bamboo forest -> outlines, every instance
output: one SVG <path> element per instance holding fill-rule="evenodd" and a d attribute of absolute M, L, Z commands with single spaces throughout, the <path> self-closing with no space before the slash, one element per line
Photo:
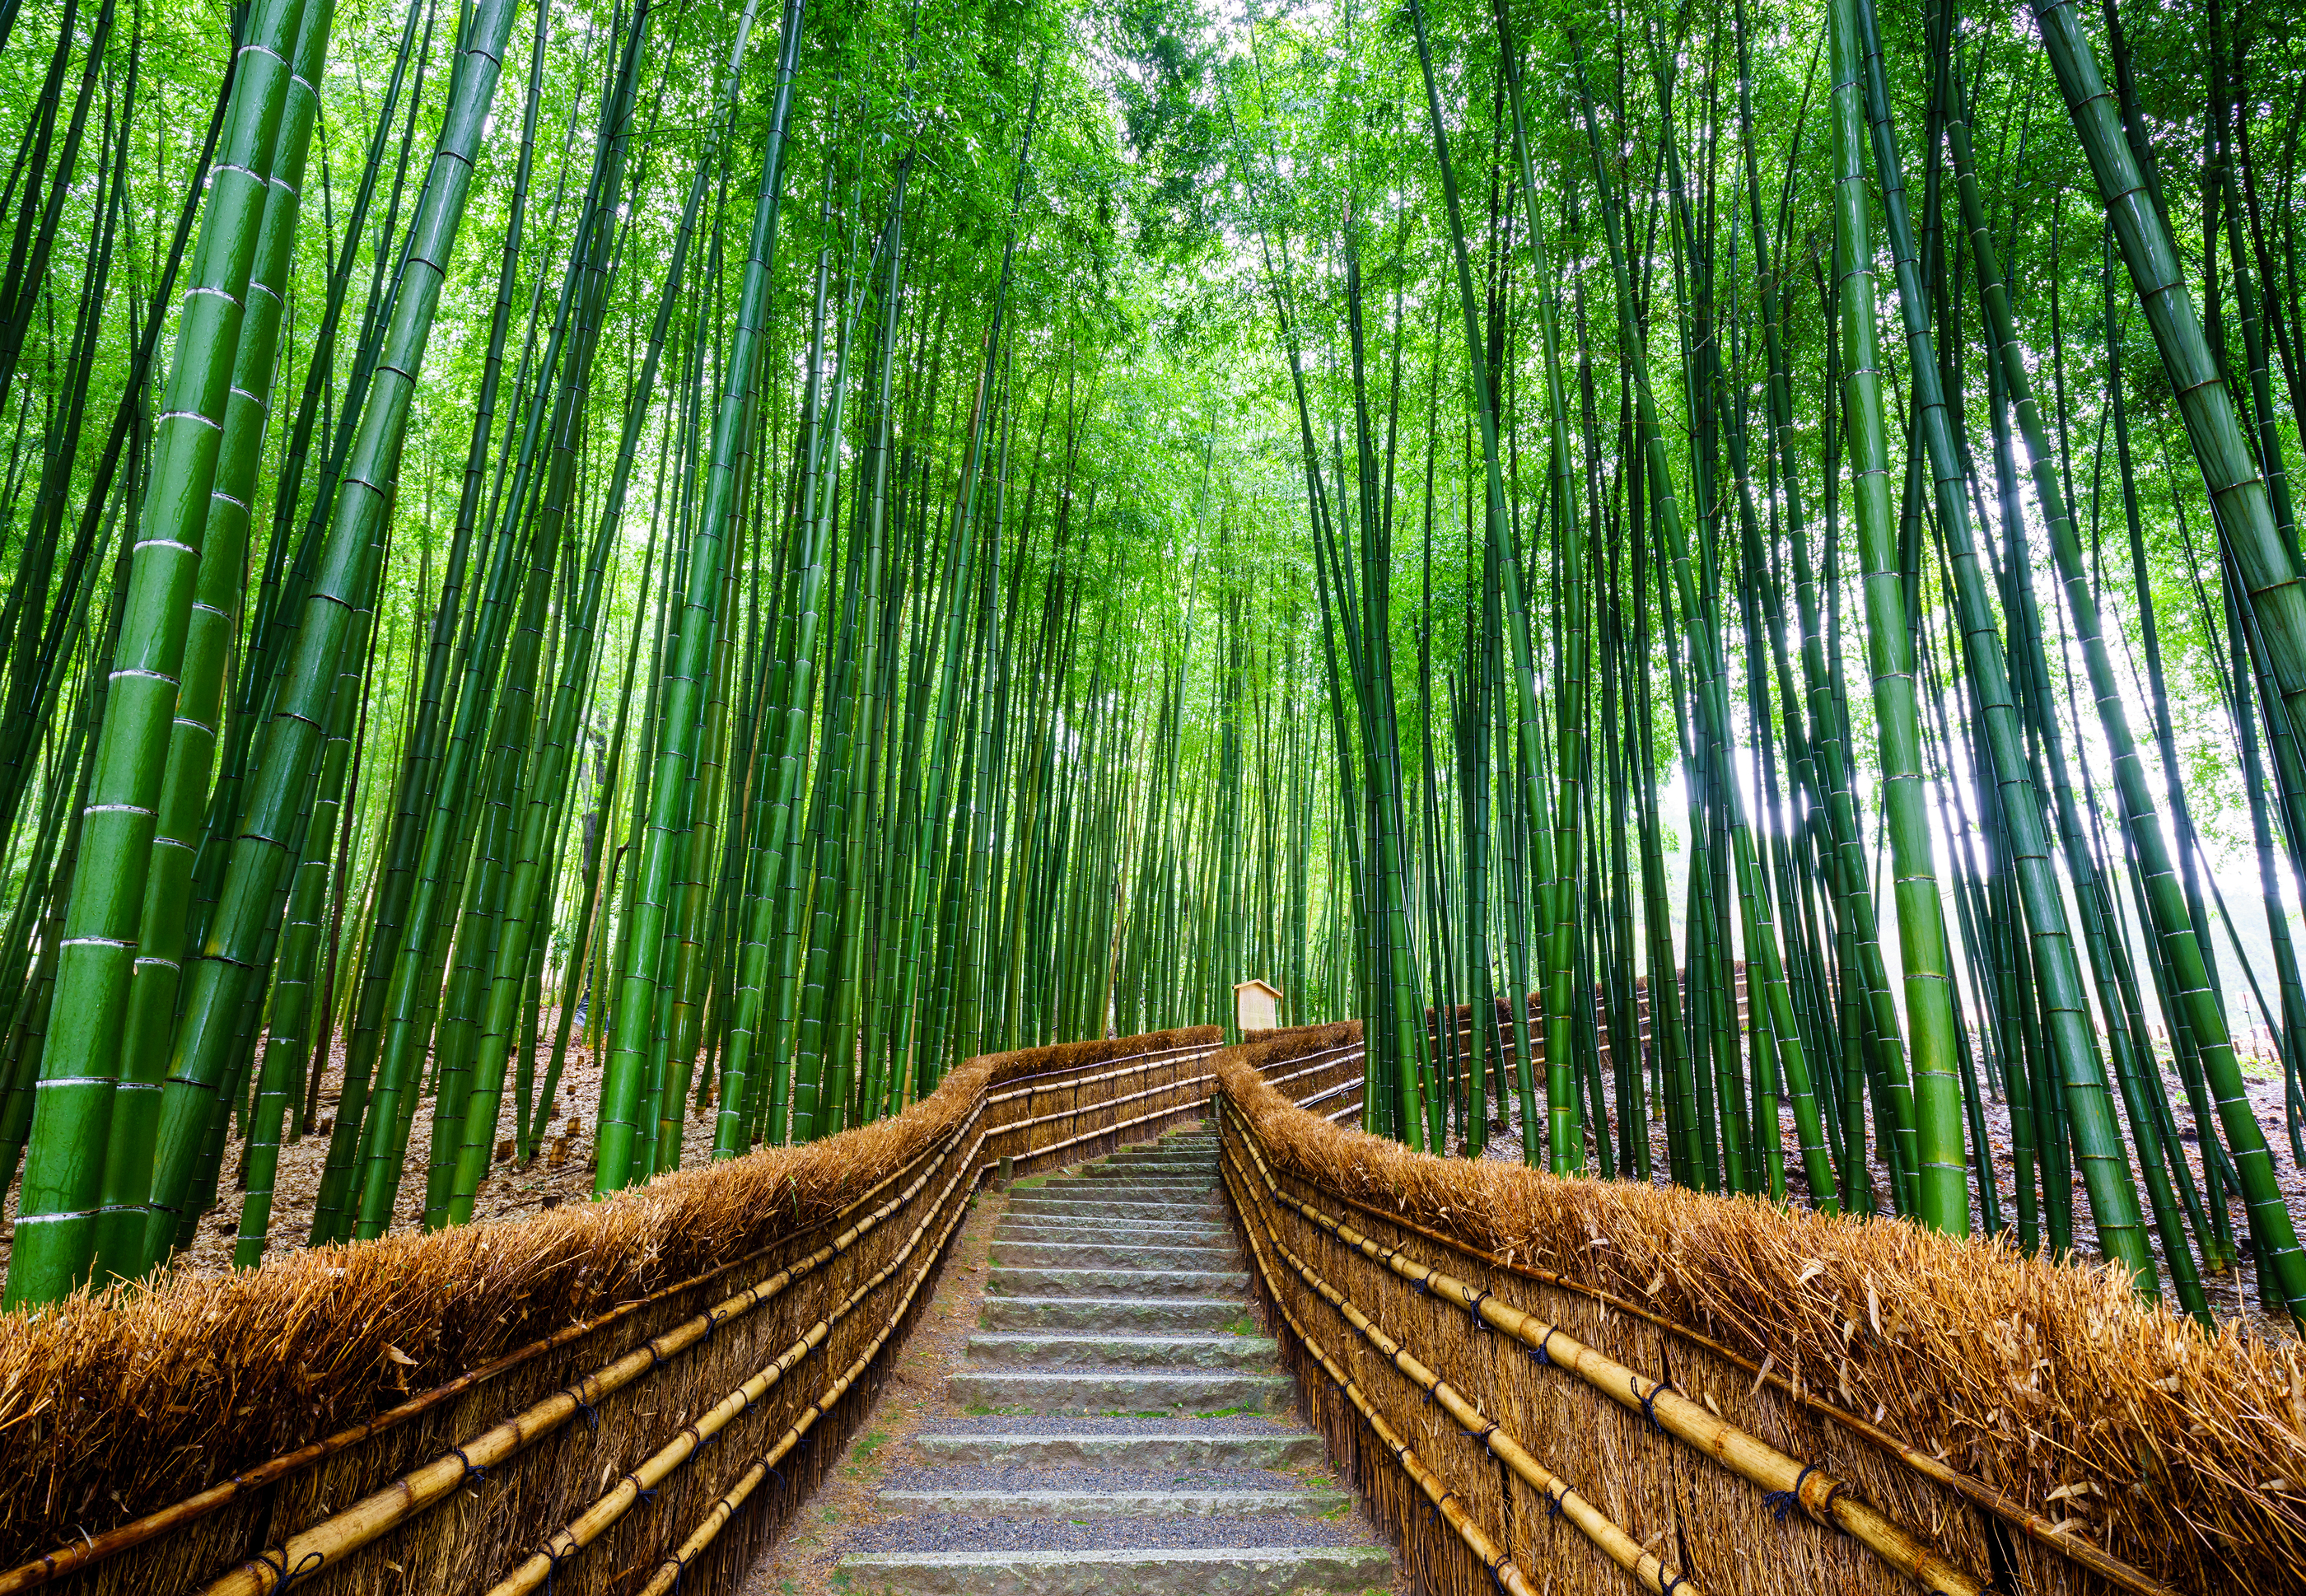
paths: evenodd
<path fill-rule="evenodd" d="M 1281 1027 L 1361 1022 L 1359 1128 L 1418 1152 L 1901 1223 L 2109 1269 L 2183 1316 L 2305 1323 L 2306 562 L 2286 465 L 2306 452 L 2306 44 L 2287 6 L 2208 0 L 0 0 L 0 1124 L 12 1309 L 316 1248 L 473 1224 L 559 1169 L 583 1199 L 897 1116 L 980 1054 L 1238 1021 L 1236 985 L 1264 981 Z"/>

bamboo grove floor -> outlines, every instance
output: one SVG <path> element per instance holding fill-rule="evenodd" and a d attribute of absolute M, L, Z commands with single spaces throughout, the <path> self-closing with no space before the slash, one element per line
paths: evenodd
<path fill-rule="evenodd" d="M 525 1167 L 500 1157 L 475 1198 L 474 1215 L 478 1220 L 517 1219 L 589 1198 L 592 1188 L 591 1141 L 602 1068 L 598 1054 L 572 1042 L 539 1156 Z M 307 1235 L 341 1086 L 345 1048 L 337 1043 L 322 1080 L 315 1131 L 282 1147 L 267 1259 L 297 1250 Z M 2290 1155 L 2283 1121 L 2282 1083 L 2271 1071 L 2248 1080 L 2250 1099 L 2275 1151 L 2274 1164 L 2294 1219 L 2306 1233 L 2306 1178 Z M 230 1270 L 242 1211 L 236 1183 L 202 1220 L 194 1244 L 171 1266 L 204 1276 Z M 2239 1270 L 2204 1278 L 2204 1289 L 2214 1314 L 2278 1336 L 2290 1334 L 2287 1319 L 2263 1313 L 2257 1302 L 2255 1271 L 2246 1258 Z M 389 1234 L 412 1233 L 420 1229 L 431 1129 L 429 1099 L 420 1106 L 411 1131 L 401 1191 Z M 710 1157 L 714 1114 L 691 1102 L 685 1124 L 682 1166 L 695 1166 Z M 1521 1156 L 1517 1105 L 1508 1102 L 1504 1115 L 1494 1117 L 1482 1157 L 1517 1163 Z M 2200 1178 L 2199 1139 L 2181 1081 L 2165 1076 L 2182 1145 L 2198 1183 Z M 2010 1167 L 2011 1128 L 2007 1103 L 1990 1097 L 1986 1105 L 1987 1130 L 2006 1182 Z M 1789 1199 L 1806 1199 L 1790 1108 L 1781 1111 Z M 2075 1245 L 2083 1257 L 2095 1259 L 2097 1236 L 2079 1175 L 2073 1178 Z M 1654 1178 L 1661 1182 L 1668 1157 L 1663 1121 L 1653 1117 L 1647 1129 Z M 17 1193 L 12 1185 L 0 1203 L 0 1269 L 11 1245 Z M 535 1079 L 541 1084 L 551 1056 L 550 1040 L 557 1016 L 547 1014 L 535 1059 Z M 2146 1231 L 2166 1290 L 2168 1278 L 2158 1238 L 2149 1223 Z M 1877 1160 L 1869 1160 L 1877 1195 L 1886 1192 L 1887 1169 Z M 2247 1225 L 2238 1197 L 2230 1205 L 2238 1236 Z M 2002 1193 L 2006 1216 L 2015 1222 L 2006 1183 Z M 499 1146 L 511 1133 L 508 1107 Z M 1972 1177 L 1973 1215 L 1979 1212 Z M 241 1160 L 228 1154 L 235 1174 Z"/>

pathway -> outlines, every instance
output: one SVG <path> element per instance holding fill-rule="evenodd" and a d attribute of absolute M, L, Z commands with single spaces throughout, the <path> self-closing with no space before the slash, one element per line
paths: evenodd
<path fill-rule="evenodd" d="M 1295 1421 L 1294 1385 L 1251 1318 L 1244 1264 L 1221 1208 L 1214 1139 L 1198 1126 L 1067 1174 L 1017 1185 L 995 1228 L 978 1322 L 944 1364 L 943 1402 L 897 1445 L 872 1504 L 874 1522 L 850 1534 L 831 1583 L 846 1592 L 1061 1596 L 1124 1591 L 1244 1596 L 1391 1590 L 1393 1566 L 1326 1466 L 1321 1442 Z"/>

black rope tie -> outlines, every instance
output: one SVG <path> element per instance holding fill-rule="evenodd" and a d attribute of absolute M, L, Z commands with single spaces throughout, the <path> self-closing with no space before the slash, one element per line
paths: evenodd
<path fill-rule="evenodd" d="M 705 1317 L 706 1328 L 701 1344 L 709 1344 L 714 1339 L 722 1319 L 717 1311 L 708 1311 Z"/>
<path fill-rule="evenodd" d="M 1821 1466 L 1811 1463 L 1802 1468 L 1791 1488 L 1786 1490 L 1766 1492 L 1764 1498 L 1764 1505 L 1782 1525 L 1787 1520 L 1789 1515 L 1800 1503 L 1800 1491 L 1808 1476 Z"/>
<path fill-rule="evenodd" d="M 677 1549 L 667 1553 L 664 1561 L 673 1566 L 675 1570 L 674 1578 L 670 1589 L 677 1591 L 679 1587 L 688 1566 L 687 1560 Z"/>
<path fill-rule="evenodd" d="M 1558 1327 L 1549 1325 L 1538 1345 L 1532 1349 L 1532 1356 L 1542 1365 L 1553 1366 L 1554 1362 L 1550 1354 L 1550 1342 Z"/>
<path fill-rule="evenodd" d="M 455 1456 L 463 1466 L 465 1472 L 459 1481 L 459 1488 L 470 1486 L 477 1482 L 486 1482 L 486 1472 L 484 1469 L 473 1464 L 461 1447 L 450 1447 L 446 1455 Z"/>
<path fill-rule="evenodd" d="M 578 1394 L 576 1387 L 563 1387 L 560 1394 L 568 1396 L 586 1421 L 590 1431 L 597 1435 L 599 1417 L 596 1408 Z"/>
<path fill-rule="evenodd" d="M 657 1495 L 656 1489 L 644 1486 L 638 1480 L 636 1473 L 629 1472 L 623 1477 L 624 1481 L 633 1485 L 636 1494 L 636 1501 L 645 1501 L 653 1504 Z"/>
<path fill-rule="evenodd" d="M 551 1541 L 548 1541 L 542 1551 L 549 1563 L 545 1588 L 548 1596 L 551 1596 L 559 1566 L 565 1562 L 574 1558 L 585 1549 L 579 1544 L 572 1542 L 565 1550 L 556 1551 Z"/>
<path fill-rule="evenodd" d="M 657 1344 L 656 1341 L 653 1339 L 646 1345 L 652 1359 L 652 1363 L 649 1372 L 653 1374 L 664 1365 L 664 1358 Z"/>
<path fill-rule="evenodd" d="M 1673 1592 L 1686 1583 L 1684 1577 L 1677 1573 L 1668 1573 L 1661 1562 L 1661 1581 L 1660 1596 L 1673 1596 Z"/>
<path fill-rule="evenodd" d="M 1481 1304 L 1493 1294 L 1485 1287 L 1464 1305 L 1475 1330 L 1483 1333 L 1493 1333 L 1493 1328 L 1481 1314 Z"/>
<path fill-rule="evenodd" d="M 1485 1568 L 1497 1589 L 1501 1592 L 1507 1589 L 1500 1570 L 1507 1559 L 1503 1553 L 1499 1553 L 1497 1557 L 1485 1564 Z"/>
<path fill-rule="evenodd" d="M 1564 1512 L 1562 1498 L 1563 1493 L 1549 1490 L 1545 1493 L 1548 1500 L 1548 1518 L 1558 1518 L 1562 1516 Z"/>
<path fill-rule="evenodd" d="M 260 1556 L 257 1560 L 268 1569 L 278 1575 L 278 1583 L 274 1588 L 276 1593 L 286 1591 L 300 1579 L 317 1574 L 326 1560 L 325 1554 L 318 1550 L 309 1551 L 293 1569 L 286 1566 L 286 1550 L 284 1546 L 281 1563 L 274 1564 L 268 1556 Z"/>
<path fill-rule="evenodd" d="M 1658 1419 L 1655 1411 L 1655 1403 L 1661 1395 L 1672 1388 L 1665 1382 L 1656 1382 L 1646 1395 L 1640 1395 L 1638 1387 L 1639 1376 L 1630 1376 L 1631 1387 L 1638 1398 L 1643 1413 L 1653 1429 L 1660 1433 L 1665 1433 L 1665 1428 Z"/>

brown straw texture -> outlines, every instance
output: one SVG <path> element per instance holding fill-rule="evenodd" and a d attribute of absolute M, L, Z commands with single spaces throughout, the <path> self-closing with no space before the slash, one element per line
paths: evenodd
<path fill-rule="evenodd" d="M 1253 1156 L 1263 1158 L 1280 1194 L 1374 1243 L 1359 1249 L 1279 1199 L 1250 1215 L 1386 1334 L 1630 1535 L 1710 1592 L 1912 1591 L 1916 1586 L 1858 1541 L 1814 1518 L 1817 1481 L 1830 1475 L 1956 1570 L 1997 1589 L 2037 1592 L 2297 1590 L 2306 1519 L 2306 1372 L 2295 1347 L 2232 1331 L 2213 1341 L 2180 1317 L 2140 1305 L 2111 1271 L 2023 1258 L 2004 1243 L 1950 1239 L 1903 1223 L 1833 1218 L 1673 1189 L 1556 1177 L 1511 1165 L 1426 1157 L 1322 1118 L 1353 1096 L 1300 1109 L 1294 1100 L 1359 1073 L 1357 1053 L 1333 1053 L 1330 1073 L 1306 1069 L 1352 1027 L 1234 1048 L 1218 1058 L 1229 1178 L 1264 1197 Z M 1522 1568 L 1545 1571 L 1558 1592 L 1625 1592 L 1633 1582 L 1585 1537 L 1298 1274 L 1277 1268 L 1284 1304 Z M 1760 1444 L 1817 1469 L 1791 1503 L 1649 1422 L 1636 1397 L 1614 1401 L 1487 1321 L 1439 1284 L 1424 1288 L 1370 1250 L 1453 1277 L 1671 1390 Z M 1362 1483 L 1433 1590 L 1472 1592 L 1495 1587 L 1337 1395 L 1316 1363 L 1290 1349 L 1339 1460 L 1365 1464 Z"/>
<path fill-rule="evenodd" d="M 292 1544 L 332 1549 L 293 1580 L 297 1592 L 485 1589 L 799 1340 L 812 1347 L 553 1576 L 564 1596 L 619 1589 L 680 1546 L 713 1506 L 785 1438 L 785 1449 L 681 1577 L 684 1592 L 727 1591 L 829 1463 L 871 1403 L 984 1166 L 1006 1153 L 1020 1167 L 1085 1158 L 1203 1109 L 1215 1027 L 971 1059 L 905 1114 L 816 1142 L 673 1174 L 609 1200 L 528 1218 L 312 1250 L 252 1272 L 114 1288 L 0 1322 L 1 1591 L 192 1592 Z M 451 1489 L 423 1483 L 517 1416 L 525 1426 L 478 1473 L 451 1467 Z M 354 1508 L 396 1494 L 424 1496 L 354 1534 Z M 241 1577 L 251 1589 L 273 1590 L 294 1564 Z"/>

